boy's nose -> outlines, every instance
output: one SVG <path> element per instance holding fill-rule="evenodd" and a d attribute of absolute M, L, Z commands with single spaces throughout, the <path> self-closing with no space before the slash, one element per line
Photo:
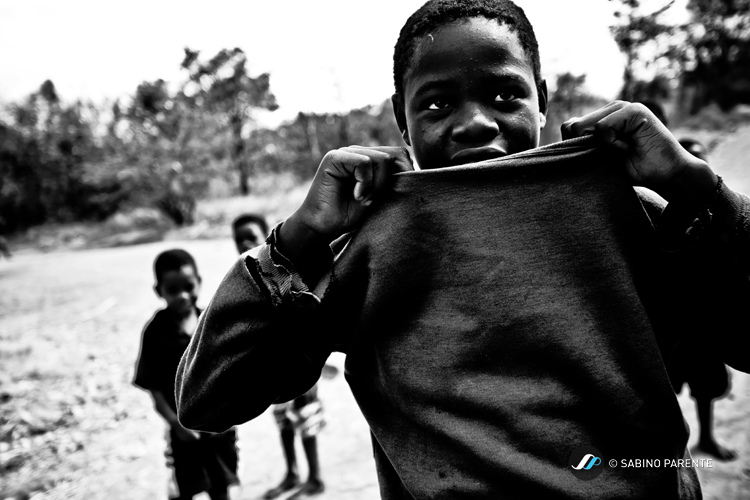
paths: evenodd
<path fill-rule="evenodd" d="M 457 120 L 453 130 L 453 138 L 456 142 L 482 144 L 489 142 L 497 136 L 499 132 L 499 126 L 490 111 L 482 106 L 476 105 L 465 105 L 456 115 Z"/>

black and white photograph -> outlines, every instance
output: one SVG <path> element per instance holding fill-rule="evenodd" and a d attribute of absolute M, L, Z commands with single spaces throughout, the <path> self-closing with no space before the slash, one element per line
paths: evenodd
<path fill-rule="evenodd" d="M 750 494 L 750 0 L 332 0 L 98 1 L 0 0 L 0 500 L 519 500 L 748 500 Z"/>

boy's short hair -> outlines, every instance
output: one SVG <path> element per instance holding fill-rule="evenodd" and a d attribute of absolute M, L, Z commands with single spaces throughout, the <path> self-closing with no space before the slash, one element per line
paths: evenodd
<path fill-rule="evenodd" d="M 403 95 L 404 78 L 415 50 L 417 39 L 428 32 L 457 20 L 475 17 L 484 17 L 507 26 L 511 31 L 515 32 L 524 51 L 530 60 L 538 90 L 542 93 L 541 83 L 542 83 L 540 58 L 537 40 L 531 24 L 522 9 L 510 0 L 430 0 L 410 16 L 401 30 L 394 51 L 394 81 L 396 94 Z"/>
<path fill-rule="evenodd" d="M 252 223 L 259 225 L 264 235 L 268 235 L 268 225 L 265 219 L 262 215 L 249 213 L 241 215 L 233 221 L 232 225 L 233 235 L 237 230 L 238 228 L 247 224 Z"/>
<path fill-rule="evenodd" d="M 197 266 L 193 257 L 187 251 L 180 249 L 171 249 L 160 253 L 156 258 L 154 262 L 154 274 L 157 285 L 160 285 L 163 275 L 169 271 L 178 271 L 183 267 L 188 265 L 193 267 L 196 275 L 198 275 Z"/>

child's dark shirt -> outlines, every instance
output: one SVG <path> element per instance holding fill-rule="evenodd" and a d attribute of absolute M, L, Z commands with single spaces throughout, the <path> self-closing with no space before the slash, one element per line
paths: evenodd
<path fill-rule="evenodd" d="M 175 485 L 180 495 L 185 497 L 213 489 L 226 489 L 229 485 L 238 483 L 237 468 L 236 429 L 232 428 L 220 434 L 202 433 L 197 441 L 182 441 L 172 428 L 169 432 L 168 464 L 173 468 Z M 169 310 L 163 309 L 156 312 L 143 331 L 141 346 L 133 383 L 144 390 L 161 392 L 172 409 L 176 412 L 175 395 L 175 378 L 179 362 L 190 341 L 190 336 L 181 331 L 179 324 Z"/>
<path fill-rule="evenodd" d="M 179 325 L 171 312 L 167 309 L 163 309 L 156 312 L 143 331 L 140 352 L 135 371 L 134 385 L 148 391 L 157 391 L 162 392 L 171 408 L 176 412 L 176 406 L 174 393 L 176 372 L 182 355 L 189 345 L 191 337 L 180 330 Z"/>

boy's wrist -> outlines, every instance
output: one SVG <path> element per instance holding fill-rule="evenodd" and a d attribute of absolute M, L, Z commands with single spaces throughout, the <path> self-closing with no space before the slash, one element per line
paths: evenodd
<path fill-rule="evenodd" d="M 327 247 L 330 243 L 326 237 L 313 229 L 300 218 L 297 211 L 281 224 L 278 235 L 277 246 L 281 252 L 296 264 L 292 258 L 296 250 L 302 248 L 316 248 Z"/>
<path fill-rule="evenodd" d="M 279 226 L 276 248 L 285 258 L 289 260 L 306 283 L 314 283 L 330 263 L 331 255 L 329 238 L 317 232 L 300 220 L 296 212 Z"/>
<path fill-rule="evenodd" d="M 710 168 L 707 163 L 697 158 L 691 157 L 687 166 L 681 170 L 677 176 L 671 181 L 665 191 L 664 196 L 670 203 L 674 202 L 687 206 L 704 207 L 709 203 L 715 193 L 719 181 L 718 177 Z"/>

